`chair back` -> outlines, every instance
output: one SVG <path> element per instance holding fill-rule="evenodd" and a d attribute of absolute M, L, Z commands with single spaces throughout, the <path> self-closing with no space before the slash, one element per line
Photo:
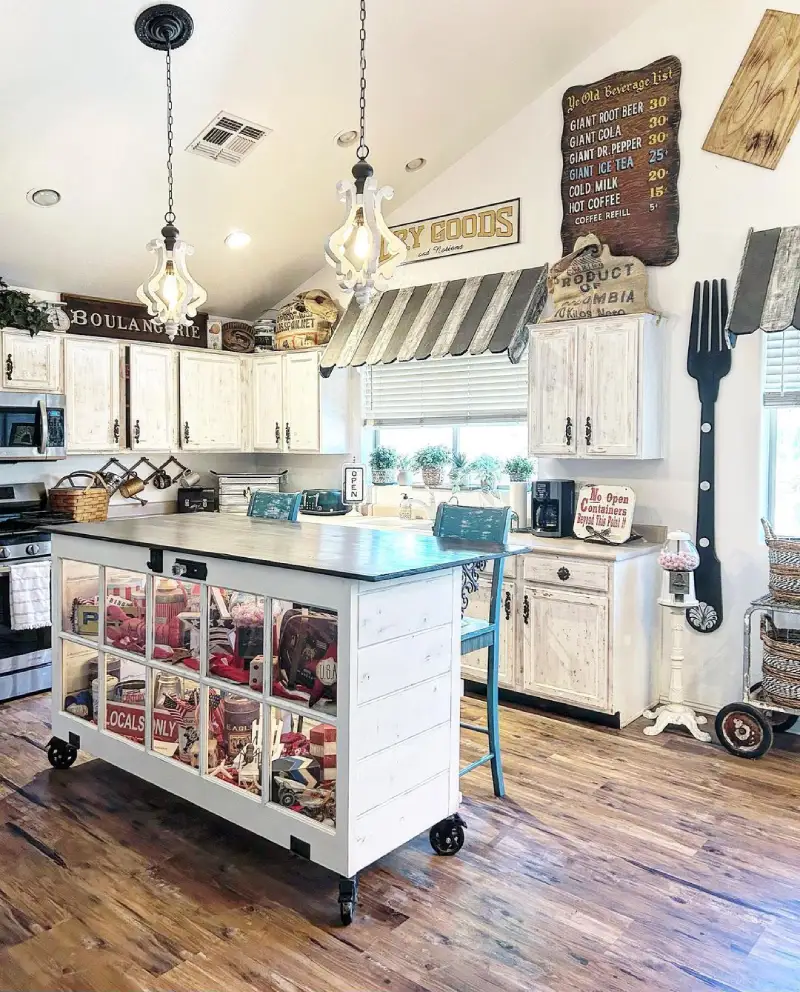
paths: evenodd
<path fill-rule="evenodd" d="M 297 521 L 302 493 L 289 493 L 261 490 L 253 490 L 247 512 L 247 517 L 288 521 L 292 522 Z"/>

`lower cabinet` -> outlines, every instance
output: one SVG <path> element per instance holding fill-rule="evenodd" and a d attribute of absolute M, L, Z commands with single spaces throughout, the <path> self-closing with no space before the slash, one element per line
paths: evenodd
<path fill-rule="evenodd" d="M 510 689 L 515 689 L 516 629 L 516 588 L 513 582 L 503 582 L 501 598 L 501 616 L 499 658 L 499 686 Z M 485 682 L 487 678 L 488 650 L 485 648 L 462 656 L 462 677 L 471 681 Z M 478 590 L 470 596 L 469 603 L 465 615 L 479 619 L 488 619 L 491 593 L 491 579 L 480 580 Z"/>

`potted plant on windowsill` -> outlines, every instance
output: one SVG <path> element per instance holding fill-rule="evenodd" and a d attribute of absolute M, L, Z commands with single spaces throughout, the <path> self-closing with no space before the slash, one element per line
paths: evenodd
<path fill-rule="evenodd" d="M 485 491 L 493 491 L 497 488 L 502 468 L 502 464 L 499 459 L 494 456 L 488 455 L 481 455 L 473 461 L 469 467 L 470 471 L 478 478 L 481 489 Z"/>
<path fill-rule="evenodd" d="M 505 466 L 505 470 L 508 475 L 511 482 L 515 482 L 526 483 L 530 480 L 534 470 L 535 464 L 532 459 L 522 456 L 513 456 L 506 461 Z"/>
<path fill-rule="evenodd" d="M 398 456 L 396 450 L 387 446 L 379 446 L 374 448 L 369 457 L 372 476 L 373 485 L 394 485 L 397 481 Z"/>
<path fill-rule="evenodd" d="M 401 486 L 411 486 L 413 479 L 413 460 L 412 456 L 406 455 L 398 457 L 398 481 Z"/>
<path fill-rule="evenodd" d="M 468 461 L 467 457 L 463 452 L 459 452 L 453 457 L 452 466 L 450 470 L 450 484 L 453 492 L 457 492 L 461 489 L 466 487 L 468 480 Z"/>
<path fill-rule="evenodd" d="M 451 451 L 443 445 L 429 445 L 416 452 L 413 464 L 415 469 L 421 470 L 424 484 L 430 488 L 441 488 L 444 480 L 444 469 L 452 459 Z"/>

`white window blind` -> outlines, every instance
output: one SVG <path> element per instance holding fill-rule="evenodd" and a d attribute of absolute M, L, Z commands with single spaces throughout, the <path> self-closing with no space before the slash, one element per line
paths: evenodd
<path fill-rule="evenodd" d="M 394 363 L 387 365 L 377 365 L 361 369 L 364 379 L 365 423 L 376 426 L 429 425 L 453 425 L 472 421 L 481 423 L 525 420 L 527 416 L 528 374 L 527 354 L 519 364 L 513 365 L 506 354 L 486 354 Z"/>
<path fill-rule="evenodd" d="M 766 342 L 765 375 L 763 400 L 766 407 L 789 406 L 800 406 L 800 331 L 790 328 L 783 332 L 765 334 Z"/>

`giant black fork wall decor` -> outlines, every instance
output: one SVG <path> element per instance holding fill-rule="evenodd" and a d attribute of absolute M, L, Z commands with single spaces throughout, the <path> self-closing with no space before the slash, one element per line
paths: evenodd
<path fill-rule="evenodd" d="M 721 568 L 715 549 L 715 408 L 721 380 L 731 369 L 731 347 L 725 327 L 728 315 L 727 285 L 725 279 L 702 284 L 695 282 L 686 371 L 697 381 L 701 409 L 700 418 L 699 462 L 696 537 L 701 562 L 694 574 L 696 596 L 700 604 L 687 610 L 687 620 L 692 628 L 701 633 L 709 633 L 719 629 L 723 619 Z"/>

